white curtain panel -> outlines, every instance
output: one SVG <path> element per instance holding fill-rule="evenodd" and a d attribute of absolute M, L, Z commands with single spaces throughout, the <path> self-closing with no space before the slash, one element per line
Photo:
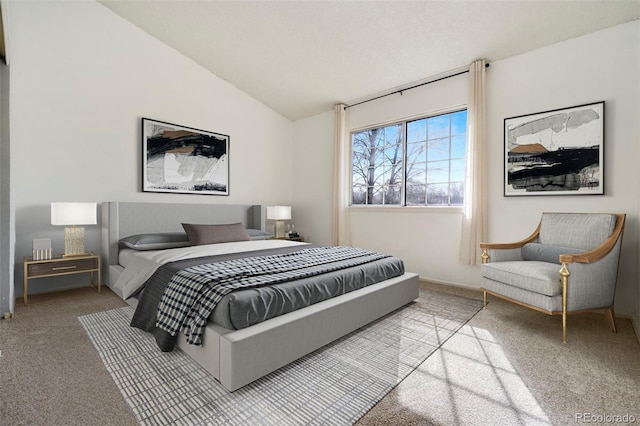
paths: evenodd
<path fill-rule="evenodd" d="M 479 243 L 483 241 L 486 227 L 485 202 L 485 197 L 483 193 L 484 181 L 484 172 L 483 168 L 485 145 L 485 103 L 486 91 L 485 87 L 486 75 L 485 71 L 486 67 L 485 60 L 477 60 L 471 64 L 469 69 L 470 87 L 470 93 L 468 106 L 467 145 L 467 167 L 465 189 L 465 199 L 460 246 L 459 261 L 464 264 L 471 265 L 477 265 L 481 263 L 481 254 Z"/>
<path fill-rule="evenodd" d="M 332 239 L 333 245 L 351 246 L 350 219 L 348 208 L 349 204 L 350 189 L 349 187 L 350 179 L 350 147 L 346 127 L 346 112 L 344 103 L 335 105 L 335 146 L 333 207 L 333 234 Z"/>

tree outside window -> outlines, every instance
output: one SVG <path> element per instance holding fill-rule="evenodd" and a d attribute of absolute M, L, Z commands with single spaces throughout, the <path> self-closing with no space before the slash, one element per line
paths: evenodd
<path fill-rule="evenodd" d="M 352 205 L 395 205 L 418 206 L 461 206 L 464 201 L 464 187 L 466 163 L 466 135 L 467 111 L 463 110 L 450 113 L 361 130 L 352 133 Z"/>

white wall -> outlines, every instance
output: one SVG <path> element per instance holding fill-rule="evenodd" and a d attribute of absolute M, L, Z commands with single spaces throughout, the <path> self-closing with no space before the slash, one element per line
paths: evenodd
<path fill-rule="evenodd" d="M 535 228 L 543 211 L 595 211 L 628 213 L 615 309 L 619 314 L 634 315 L 637 321 L 640 301 L 638 271 L 638 226 L 640 173 L 636 165 L 640 152 L 640 132 L 637 123 L 640 112 L 640 39 L 640 20 L 492 63 L 487 72 L 487 159 L 488 241 L 501 242 L 514 241 L 528 236 Z M 605 196 L 503 197 L 503 119 L 508 117 L 594 102 L 605 100 Z M 372 212 L 357 208 L 351 212 L 353 244 L 388 252 L 401 256 L 405 261 L 407 269 L 418 273 L 424 278 L 467 286 L 479 286 L 479 271 L 477 267 L 465 267 L 457 262 L 461 215 L 449 210 L 420 210 L 404 211 L 376 209 Z M 425 112 L 467 101 L 459 97 L 466 94 L 466 76 L 446 80 L 446 84 L 438 83 L 349 109 L 351 128 L 407 117 L 421 110 Z M 333 126 L 333 120 L 322 116 L 295 123 L 296 144 L 303 137 L 306 145 L 333 150 L 333 134 L 320 126 Z M 295 173 L 296 188 L 304 188 L 308 194 L 329 192 L 332 163 L 327 162 L 322 165 L 326 170 L 321 176 Z M 310 199 L 301 200 L 295 190 L 294 201 L 298 208 L 305 208 L 309 215 L 305 220 L 311 228 L 326 229 L 332 216 L 315 210 Z"/>
<path fill-rule="evenodd" d="M 334 115 L 332 111 L 294 122 L 293 167 L 293 195 L 294 205 L 292 211 L 292 220 L 301 236 L 307 241 L 323 244 L 332 244 L 332 195 L 334 152 Z"/>
<path fill-rule="evenodd" d="M 50 225 L 49 204 L 53 201 L 116 201 L 214 203 L 291 203 L 292 145 L 293 123 L 121 18 L 97 2 L 11 2 L 11 9 L 11 180 L 16 212 L 16 291 L 21 296 L 22 281 L 21 258 L 30 253 L 33 237 L 52 237 L 55 251 L 63 250 L 63 230 Z M 230 135 L 230 197 L 215 196 L 141 193 L 141 116 Z M 87 227 L 87 249 L 100 251 L 100 226 Z M 45 280 L 32 280 L 29 292 L 44 291 L 64 284 Z M 63 282 L 87 282 L 86 277 L 74 277 Z"/>

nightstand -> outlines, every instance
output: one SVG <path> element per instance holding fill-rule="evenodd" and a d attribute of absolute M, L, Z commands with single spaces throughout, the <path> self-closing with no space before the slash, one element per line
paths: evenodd
<path fill-rule="evenodd" d="M 24 275 L 23 282 L 23 294 L 24 304 L 27 305 L 28 301 L 28 280 L 33 279 L 83 273 L 89 273 L 91 287 L 94 287 L 94 273 L 97 273 L 97 284 L 98 294 L 101 290 L 100 256 L 95 253 L 91 252 L 84 255 L 66 257 L 59 255 L 55 256 L 51 259 L 43 260 L 33 260 L 33 258 L 25 256 L 23 260 Z"/>
<path fill-rule="evenodd" d="M 300 242 L 304 242 L 304 238 L 300 237 L 291 237 L 293 238 L 285 237 L 275 237 L 270 239 L 282 240 L 295 241 Z"/>

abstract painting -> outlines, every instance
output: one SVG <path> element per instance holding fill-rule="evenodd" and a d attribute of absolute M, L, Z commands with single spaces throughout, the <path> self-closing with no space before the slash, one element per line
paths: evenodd
<path fill-rule="evenodd" d="M 505 160 L 504 167 L 504 196 L 551 195 L 579 195 L 604 194 L 604 145 L 604 101 L 595 103 L 508 118 L 504 119 Z"/>
<path fill-rule="evenodd" d="M 150 192 L 162 192 L 219 195 L 229 195 L 229 136 L 216 133 L 149 119 L 142 117 L 143 171 L 143 191 Z"/>

